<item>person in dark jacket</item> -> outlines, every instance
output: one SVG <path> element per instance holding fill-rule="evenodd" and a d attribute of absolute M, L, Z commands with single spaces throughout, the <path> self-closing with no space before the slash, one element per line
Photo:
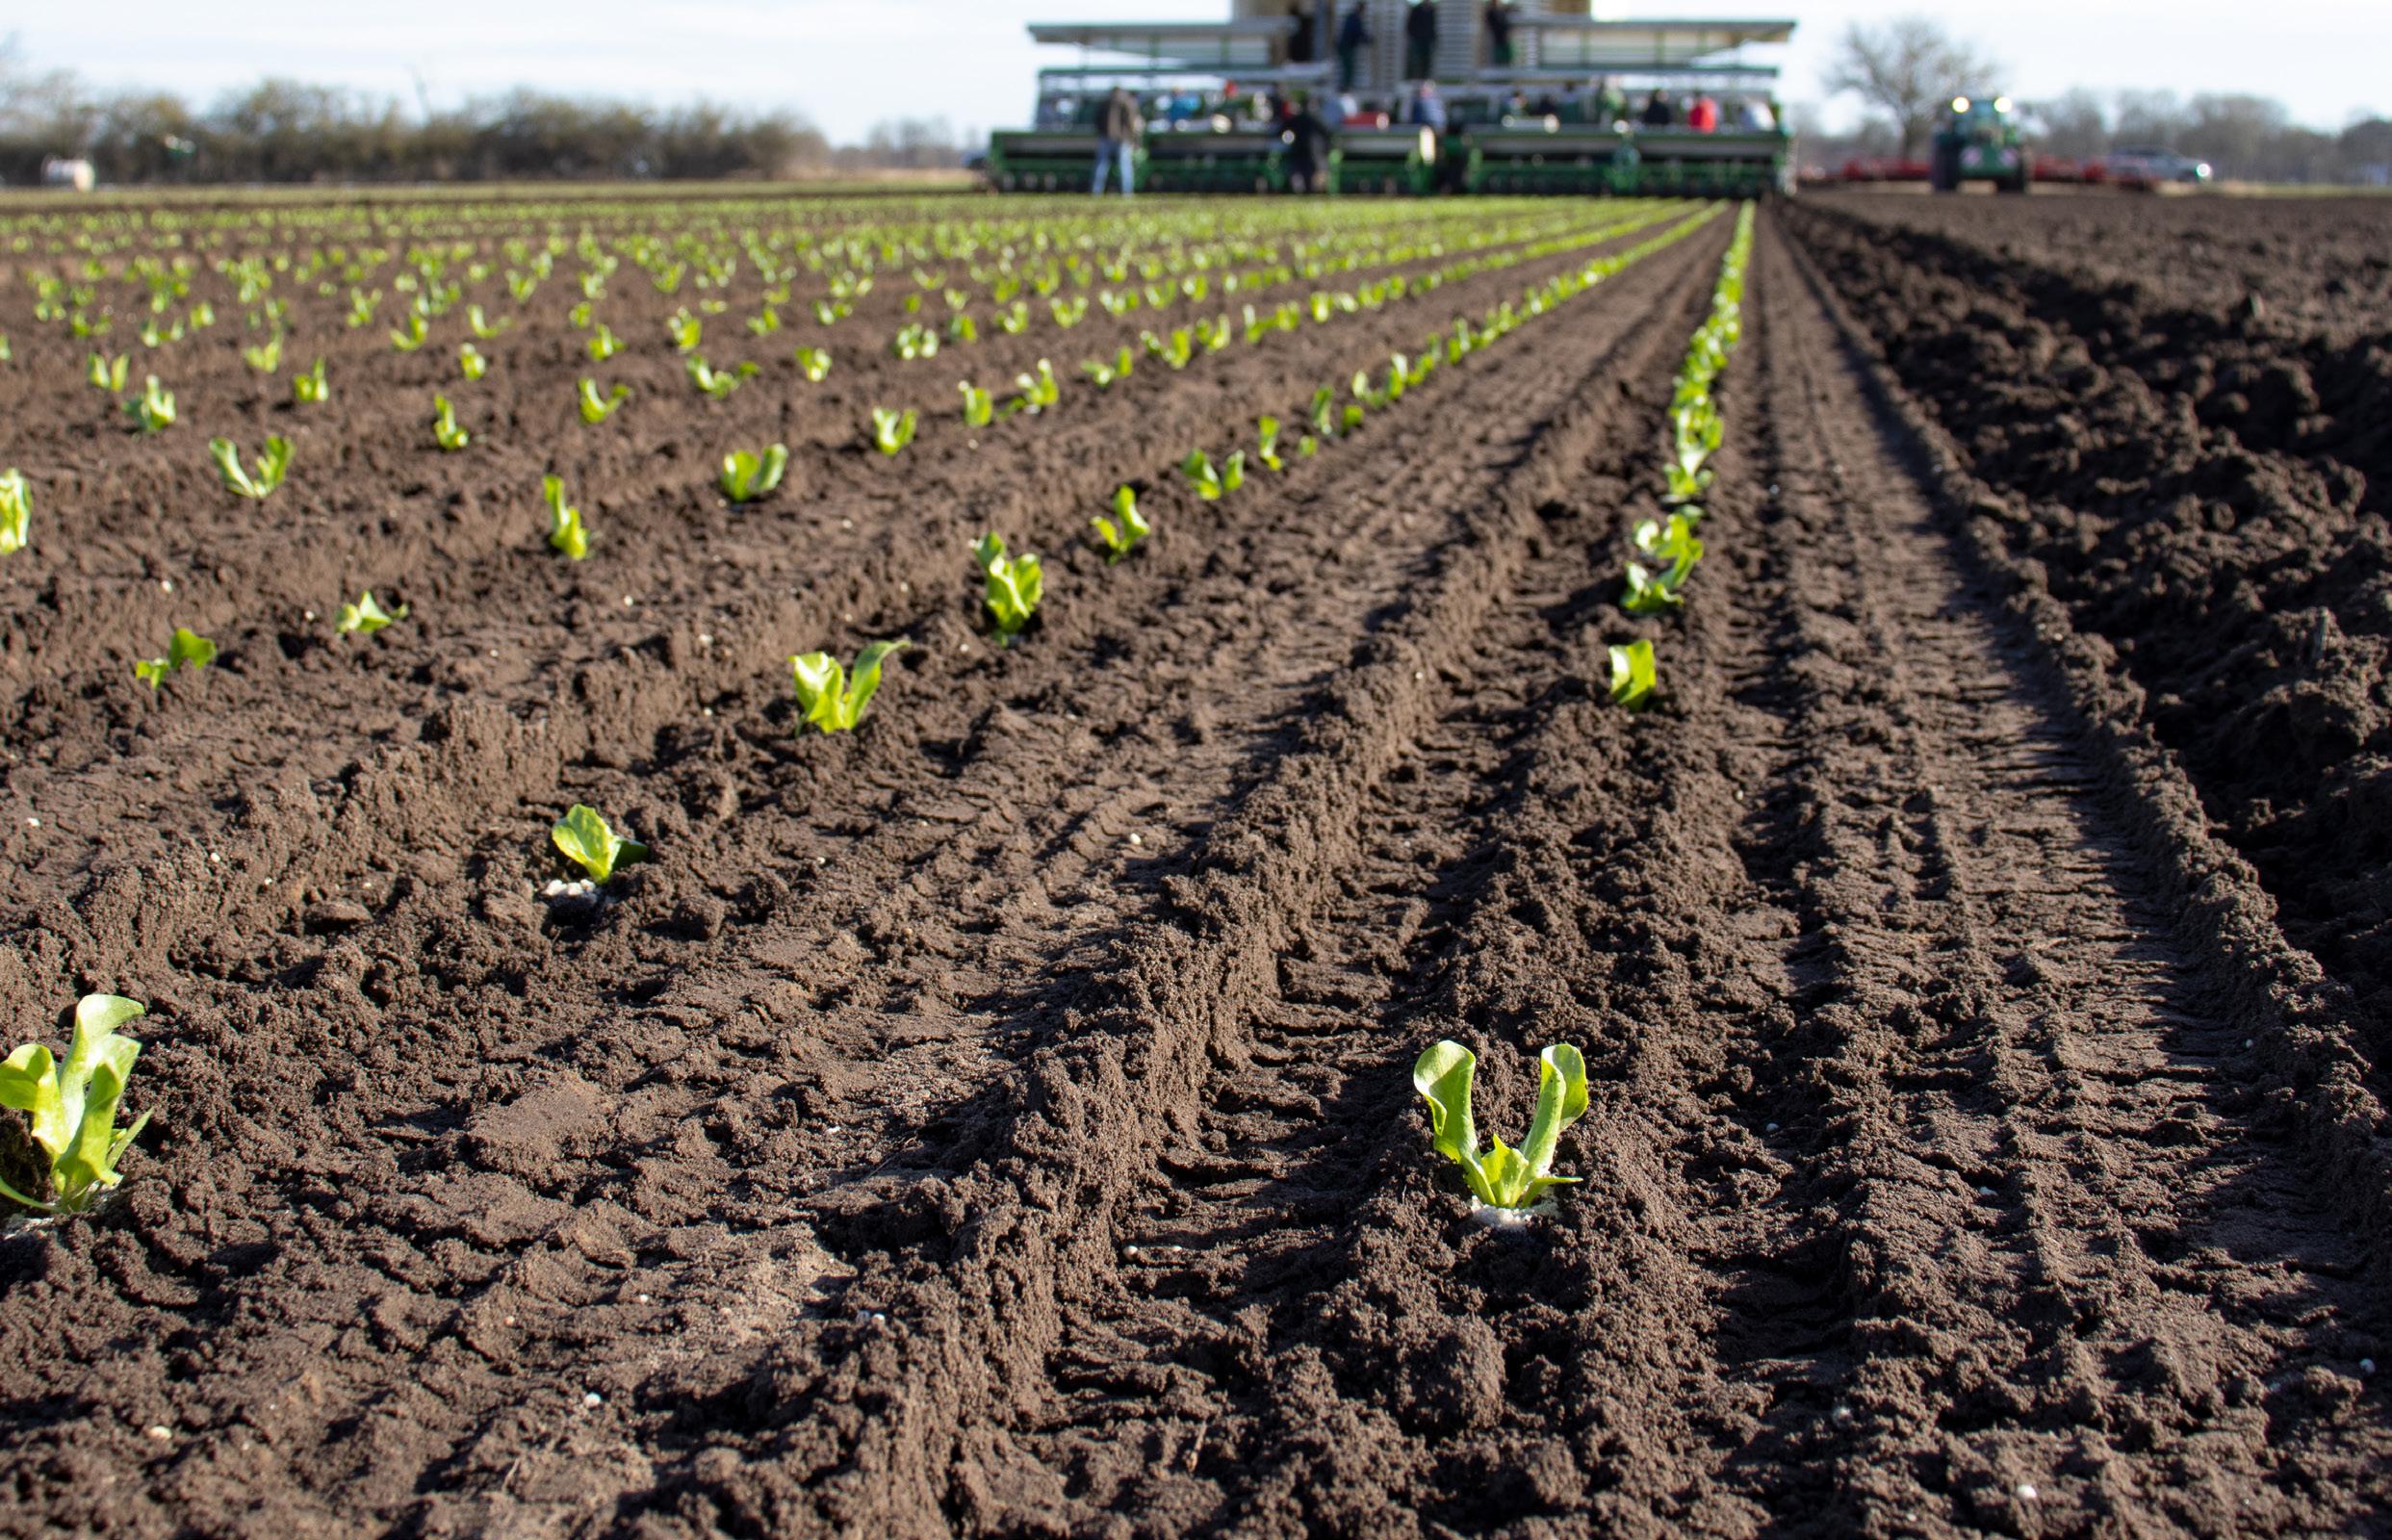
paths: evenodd
<path fill-rule="evenodd" d="M 1351 92 L 1356 77 L 1360 51 L 1372 38 L 1365 17 L 1365 7 L 1361 0 L 1354 0 L 1340 21 L 1335 42 L 1341 92 Z"/>
<path fill-rule="evenodd" d="M 1116 86 L 1108 95 L 1098 118 L 1100 141 L 1091 192 L 1099 196 L 1105 192 L 1109 170 L 1115 173 L 1123 197 L 1133 195 L 1134 155 L 1144 126 L 1135 98 L 1125 88 Z"/>
<path fill-rule="evenodd" d="M 1489 62 L 1494 68 L 1504 69 L 1511 67 L 1514 62 L 1514 48 L 1512 37 L 1514 14 L 1508 0 L 1490 0 L 1483 13 L 1489 49 Z"/>
<path fill-rule="evenodd" d="M 1437 13 L 1434 0 L 1412 0 L 1405 21 L 1407 51 L 1406 79 L 1428 79 L 1433 73 L 1437 33 Z"/>
<path fill-rule="evenodd" d="M 1675 111 L 1661 89 L 1656 88 L 1652 92 L 1640 117 L 1643 126 L 1651 128 L 1665 128 L 1673 126 L 1675 121 Z"/>
<path fill-rule="evenodd" d="M 1288 159 L 1291 189 L 1301 193 L 1324 190 L 1325 162 L 1332 142 L 1331 129 L 1313 110 L 1308 93 L 1300 93 L 1295 98 L 1293 114 L 1284 120 L 1281 138 L 1290 145 Z"/>

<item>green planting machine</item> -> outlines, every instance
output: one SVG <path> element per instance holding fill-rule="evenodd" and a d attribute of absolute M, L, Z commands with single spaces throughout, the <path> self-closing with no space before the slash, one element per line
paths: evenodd
<path fill-rule="evenodd" d="M 993 134 L 984 168 L 992 186 L 1010 192 L 1085 192 L 1100 151 L 1099 125 L 1108 92 L 1120 86 L 1136 98 L 1145 127 L 1132 152 L 1135 186 L 1145 192 L 1286 192 L 1293 186 L 1292 141 L 1273 116 L 1280 102 L 1304 98 L 1331 131 L 1321 189 L 1337 193 L 1421 195 L 1441 192 L 1589 195 L 1746 195 L 1792 190 L 1792 143 L 1774 95 L 1777 64 L 1748 52 L 1788 42 L 1794 23 L 1781 20 L 1633 22 L 1594 18 L 1585 0 L 1527 0 L 1513 8 L 1508 57 L 1499 61 L 1484 26 L 1483 0 L 1433 0 L 1439 27 L 1430 69 L 1448 122 L 1441 134 L 1411 121 L 1417 82 L 1406 77 L 1405 0 L 1363 0 L 1371 39 L 1341 58 L 1336 30 L 1351 0 L 1232 0 L 1233 13 L 1223 22 L 1032 24 L 1035 42 L 1077 51 L 1077 60 L 1040 70 L 1037 126 Z M 1686 108 L 1700 98 L 1716 117 L 1710 127 L 1688 125 Z M 1669 123 L 1643 121 L 1657 92 L 1669 107 Z"/>

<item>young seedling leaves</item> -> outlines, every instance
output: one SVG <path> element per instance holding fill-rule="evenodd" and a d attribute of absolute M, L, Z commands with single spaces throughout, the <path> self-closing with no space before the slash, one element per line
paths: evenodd
<path fill-rule="evenodd" d="M 966 381 L 961 383 L 959 388 L 963 397 L 963 416 L 966 426 L 975 429 L 988 426 L 993 419 L 994 405 L 991 393 L 975 387 Z"/>
<path fill-rule="evenodd" d="M 885 455 L 894 456 L 913 441 L 917 424 L 917 412 L 911 407 L 900 412 L 875 406 L 871 411 L 871 440 L 873 447 Z"/>
<path fill-rule="evenodd" d="M 28 1209 L 54 1215 L 85 1212 L 121 1179 L 116 1166 L 149 1119 L 146 1112 L 120 1132 L 115 1125 L 124 1089 L 141 1047 L 136 1040 L 119 1036 L 115 1029 L 145 1013 L 143 1004 L 118 995 L 89 994 L 78 1002 L 68 1054 L 60 1061 L 45 1044 L 23 1044 L 0 1064 L 0 1104 L 29 1114 L 32 1142 L 48 1157 L 52 1197 L 39 1200 L 0 1181 L 0 1194 Z"/>
<path fill-rule="evenodd" d="M 1107 564 L 1117 563 L 1130 553 L 1150 532 L 1149 525 L 1137 506 L 1135 491 L 1130 485 L 1124 484 L 1118 488 L 1113 500 L 1115 518 L 1097 517 L 1091 522 L 1108 552 Z"/>
<path fill-rule="evenodd" d="M 788 451 L 784 445 L 775 443 L 759 454 L 744 449 L 732 451 L 723 457 L 718 484 L 727 498 L 736 503 L 744 503 L 766 496 L 781 484 L 788 459 Z"/>
<path fill-rule="evenodd" d="M 146 375 L 144 389 L 141 395 L 126 402 L 125 409 L 144 434 L 154 434 L 172 424 L 177 419 L 176 401 L 172 393 L 165 391 L 156 375 Z"/>
<path fill-rule="evenodd" d="M 1284 463 L 1277 450 L 1280 428 L 1279 420 L 1273 416 L 1265 415 L 1258 418 L 1258 460 L 1273 473 L 1284 471 Z"/>
<path fill-rule="evenodd" d="M 353 633 L 372 634 L 407 616 L 410 607 L 403 603 L 394 612 L 385 612 L 378 603 L 371 590 L 365 590 L 355 603 L 345 603 L 341 605 L 336 622 L 336 632 L 346 635 Z"/>
<path fill-rule="evenodd" d="M 1417 1059 L 1413 1073 L 1415 1088 L 1429 1104 L 1433 1150 L 1458 1164 L 1475 1199 L 1488 1208 L 1514 1215 L 1530 1207 L 1548 1190 L 1581 1179 L 1549 1175 L 1560 1133 L 1584 1114 L 1587 1103 L 1584 1064 L 1579 1049 L 1566 1043 L 1547 1047 L 1540 1056 L 1539 1092 L 1528 1138 L 1516 1151 L 1495 1137 L 1481 1152 L 1471 1106 L 1476 1056 L 1459 1044 L 1446 1040 L 1431 1046 Z"/>
<path fill-rule="evenodd" d="M 584 377 L 579 380 L 577 391 L 577 407 L 581 420 L 587 424 L 596 424 L 610 417 L 631 394 L 630 386 L 617 384 L 602 398 L 593 379 Z"/>
<path fill-rule="evenodd" d="M 170 641 L 168 652 L 165 656 L 137 661 L 134 666 L 137 678 L 157 690 L 169 673 L 180 669 L 204 667 L 212 663 L 218 654 L 218 644 L 184 628 L 177 627 Z"/>
<path fill-rule="evenodd" d="M 618 867 L 644 860 L 650 855 L 648 846 L 617 835 L 595 809 L 578 803 L 552 828 L 552 840 L 559 851 L 582 868 L 592 882 L 602 885 L 609 880 Z"/>
<path fill-rule="evenodd" d="M 801 346 L 794 350 L 793 358 L 804 376 L 810 383 L 819 383 L 826 378 L 832 368 L 832 356 L 828 349 Z"/>
<path fill-rule="evenodd" d="M 910 639 L 874 641 L 863 648 L 856 658 L 851 679 L 835 658 L 825 651 L 791 656 L 795 696 L 805 719 L 822 732 L 850 732 L 858 726 L 881 682 L 884 662 L 892 653 L 910 646 Z"/>
<path fill-rule="evenodd" d="M 589 537 L 579 509 L 567 504 L 561 477 L 552 475 L 543 477 L 543 497 L 551 514 L 548 543 L 571 560 L 584 559 L 588 553 Z"/>
<path fill-rule="evenodd" d="M 1037 554 L 1009 555 L 1002 536 L 990 531 L 974 546 L 974 556 L 985 577 L 984 598 L 999 645 L 1009 645 L 1030 622 L 1042 597 L 1042 568 Z"/>
<path fill-rule="evenodd" d="M 269 437 L 254 473 L 244 470 L 241 464 L 237 448 L 229 439 L 219 437 L 210 440 L 209 450 L 226 489 L 241 497 L 262 500 L 280 486 L 292 457 L 293 449 L 290 442 L 279 436 Z"/>
<path fill-rule="evenodd" d="M 302 404 L 320 404 L 328 400 L 329 391 L 324 359 L 319 356 L 309 372 L 296 375 L 293 382 L 294 401 Z"/>
<path fill-rule="evenodd" d="M 1629 614 L 1642 616 L 1659 613 L 1683 604 L 1683 598 L 1676 587 L 1663 580 L 1658 580 L 1642 563 L 1633 561 L 1627 564 L 1627 590 L 1622 600 L 1622 608 Z"/>
<path fill-rule="evenodd" d="M 443 451 L 460 450 L 471 443 L 471 435 L 458 424 L 451 402 L 445 397 L 436 395 L 434 398 L 435 411 L 434 429 L 436 443 Z"/>
<path fill-rule="evenodd" d="M 1649 704 L 1657 685 L 1657 666 L 1653 645 L 1650 640 L 1641 639 L 1626 645 L 1609 646 L 1609 694 L 1613 701 L 1631 710 L 1642 710 Z"/>
<path fill-rule="evenodd" d="M 1220 496 L 1229 491 L 1229 484 L 1208 454 L 1201 449 L 1189 449 L 1189 457 L 1179 462 L 1179 473 L 1186 476 L 1197 495 L 1208 502 L 1220 502 Z"/>
<path fill-rule="evenodd" d="M 13 467 L 0 475 L 0 555 L 12 554 L 25 548 L 29 541 L 31 496 L 25 477 L 17 468 Z"/>

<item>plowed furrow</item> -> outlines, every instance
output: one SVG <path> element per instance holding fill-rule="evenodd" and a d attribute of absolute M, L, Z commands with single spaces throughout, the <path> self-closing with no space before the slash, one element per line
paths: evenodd
<path fill-rule="evenodd" d="M 1272 1190 L 1256 1214 L 1222 1213 L 1223 1235 L 1270 1219 L 1281 1202 L 1325 1217 L 1347 1213 L 1354 1198 L 1348 1175 L 1309 1168 L 1302 1120 L 1336 1089 L 1300 1069 L 1284 1080 L 1247 1073 L 1281 1050 L 1251 1036 L 1252 1013 L 1276 997 L 1287 956 L 1359 861 L 1374 788 L 1402 768 L 1414 740 L 1436 733 L 1448 692 L 1526 665 L 1550 683 L 1592 667 L 1581 652 L 1517 658 L 1496 620 L 1559 572 L 1583 575 L 1588 460 L 1610 466 L 1649 433 L 1667 372 L 1725 235 L 1725 222 L 1662 259 L 1674 270 L 1665 302 L 1644 313 L 1565 415 L 1530 439 L 1527 455 L 1454 511 L 1467 529 L 1319 691 L 1310 712 L 1238 806 L 1193 849 L 1163 912 L 1127 932 L 1110 975 L 1069 996 L 1080 1026 L 1029 1053 L 1029 1070 L 976 1168 L 948 1177 L 917 1172 L 863 1234 L 889 1245 L 906 1213 L 937 1196 L 950 1240 L 913 1241 L 884 1261 L 862 1255 L 852 1296 L 885 1310 L 888 1323 L 834 1329 L 787 1353 L 759 1386 L 793 1422 L 821 1397 L 845 1398 L 889 1380 L 939 1383 L 938 1399 L 909 1399 L 867 1425 L 840 1462 L 872 1473 L 854 1496 L 902 1512 L 907 1490 L 948 1491 L 961 1527 L 1000 1531 L 1069 1491 L 1047 1458 L 1061 1407 L 1046 1405 L 1049 1364 L 1062 1383 L 1098 1394 L 1163 1395 L 1198 1407 L 1208 1393 L 1173 1360 L 1136 1350 L 1150 1323 L 1123 1320 L 1092 1337 L 1054 1334 L 1063 1323 L 1142 1291 L 1145 1267 L 1126 1253 L 1159 1172 L 1225 1197 Z M 784 1440 L 731 1480 L 703 1480 L 714 1500 L 751 1508 L 793 1500 L 834 1450 Z M 1208 1149 L 1198 1134 L 1208 1106 L 1247 1129 L 1235 1148 Z M 1462 783 L 1440 776 L 1437 796 Z M 1574 311 L 1556 328 L 1584 325 Z"/>
<path fill-rule="evenodd" d="M 2102 800 L 2080 730 L 2035 687 L 2019 646 L 1943 557 L 1933 516 L 1840 361 L 1832 328 L 1774 240 L 1764 244 L 1757 368 L 1773 404 L 1764 451 L 1782 490 L 1766 549 L 1787 599 L 1793 687 L 1747 699 L 1785 723 L 1759 735 L 1778 760 L 1744 855 L 1762 892 L 1794 922 L 1783 952 L 1788 977 L 1815 974 L 1782 1039 L 1751 1040 L 1758 1092 L 1749 1101 L 1782 1168 L 1778 1232 L 1735 1214 L 1719 1224 L 1724 1295 L 1771 1300 L 1777 1319 L 1738 1323 L 1744 1367 L 1775 1392 L 1738 1477 L 1765 1509 L 1839 1531 L 2044 1527 L 2213 1533 L 2344 1524 L 2380 1501 L 2381 1440 L 2331 1410 L 2359 1387 L 2358 1357 L 2379 1312 L 2353 1279 L 2365 1258 L 2281 1148 L 2252 1131 L 2239 1085 L 2252 1064 L 2213 968 L 2176 938 L 2162 887 Z M 2266 1516 L 2218 1504 L 2219 1479 L 2276 1495 Z M 1788 1252 L 1819 1270 L 1788 1290 Z"/>

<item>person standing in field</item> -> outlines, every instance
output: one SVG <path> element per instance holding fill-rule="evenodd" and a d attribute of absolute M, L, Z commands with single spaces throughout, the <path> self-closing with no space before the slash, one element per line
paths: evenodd
<path fill-rule="evenodd" d="M 1101 110 L 1099 119 L 1100 143 L 1093 173 L 1092 195 L 1104 194 L 1109 169 L 1117 172 L 1121 196 L 1133 195 L 1134 153 L 1144 126 L 1135 98 L 1125 88 L 1118 86 L 1111 90 Z"/>
<path fill-rule="evenodd" d="M 1695 132 L 1711 133 L 1719 129 L 1720 112 L 1717 101 L 1706 92 L 1696 97 L 1687 112 L 1686 126 Z"/>
<path fill-rule="evenodd" d="M 1340 21 L 1335 41 L 1341 93 L 1350 93 L 1356 81 L 1359 53 L 1373 38 L 1366 21 L 1362 0 L 1354 0 Z"/>
<path fill-rule="evenodd" d="M 1673 126 L 1675 119 L 1675 112 L 1662 90 L 1656 88 L 1652 92 L 1641 115 L 1640 122 L 1646 128 L 1667 128 Z"/>
<path fill-rule="evenodd" d="M 1288 159 L 1291 190 L 1300 192 L 1313 192 L 1325 190 L 1324 167 L 1332 140 L 1331 129 L 1313 110 L 1308 92 L 1296 95 L 1293 113 L 1284 119 L 1282 137 L 1291 145 Z"/>
<path fill-rule="evenodd" d="M 1437 38 L 1437 14 L 1434 0 L 1412 0 L 1405 21 L 1407 48 L 1406 79 L 1427 80 L 1433 74 L 1435 49 Z"/>
<path fill-rule="evenodd" d="M 1513 13 L 1508 0 L 1489 0 L 1483 14 L 1489 49 L 1489 62 L 1493 68 L 1506 69 L 1514 64 L 1514 49 L 1512 38 Z"/>

